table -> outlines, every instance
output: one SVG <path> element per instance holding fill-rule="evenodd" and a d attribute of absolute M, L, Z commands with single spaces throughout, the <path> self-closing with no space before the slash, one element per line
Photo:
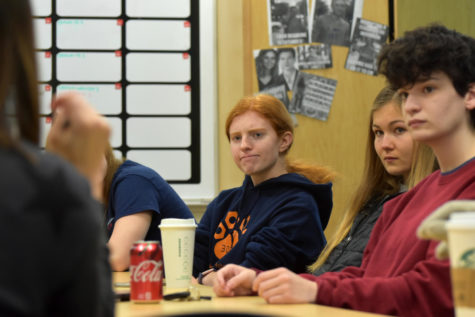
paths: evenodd
<path fill-rule="evenodd" d="M 188 301 L 163 301 L 153 304 L 139 304 L 128 301 L 120 302 L 116 302 L 116 317 L 133 317 L 158 316 L 162 315 L 171 316 L 175 314 L 213 312 L 222 312 L 245 313 L 261 314 L 269 316 L 313 316 L 324 317 L 328 316 L 335 317 L 359 317 L 384 316 L 374 314 L 314 304 L 289 304 L 285 305 L 267 304 L 264 299 L 257 296 L 229 297 L 216 297 L 211 287 L 201 285 L 197 285 L 201 295 L 212 296 L 212 300 Z M 113 278 L 114 282 L 129 282 L 129 272 L 113 272 Z M 118 287 L 114 287 L 116 292 L 128 292 L 129 288 Z M 166 293 L 166 287 L 164 287 L 164 293 Z"/>

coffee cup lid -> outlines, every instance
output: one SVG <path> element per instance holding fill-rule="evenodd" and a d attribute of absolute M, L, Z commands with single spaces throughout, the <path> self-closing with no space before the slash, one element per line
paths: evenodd
<path fill-rule="evenodd" d="M 450 221 L 461 221 L 468 220 L 470 221 L 475 220 L 475 211 L 469 211 L 461 212 L 463 211 L 459 211 L 457 212 L 453 212 L 450 216 Z"/>
<path fill-rule="evenodd" d="M 195 227 L 197 226 L 194 218 L 183 219 L 179 218 L 164 218 L 166 219 L 162 219 L 159 228 L 166 227 Z"/>
<path fill-rule="evenodd" d="M 467 211 L 463 212 L 455 212 L 450 215 L 450 219 L 446 222 L 446 228 L 450 230 L 451 229 L 463 229 L 474 230 L 475 228 L 475 211 Z"/>

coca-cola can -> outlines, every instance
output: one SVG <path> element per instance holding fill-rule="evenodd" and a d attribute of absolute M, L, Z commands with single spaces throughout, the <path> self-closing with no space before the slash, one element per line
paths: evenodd
<path fill-rule="evenodd" d="M 137 303 L 154 303 L 158 302 L 162 299 L 163 293 L 162 287 L 163 283 L 163 266 L 162 249 L 160 243 L 157 241 L 136 241 L 130 251 L 130 300 Z"/>

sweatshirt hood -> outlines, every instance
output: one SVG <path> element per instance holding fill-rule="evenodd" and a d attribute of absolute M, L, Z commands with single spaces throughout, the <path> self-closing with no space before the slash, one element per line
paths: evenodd
<path fill-rule="evenodd" d="M 325 229 L 328 223 L 331 213 L 333 204 L 332 199 L 332 184 L 331 182 L 323 184 L 315 184 L 305 177 L 299 174 L 293 173 L 288 173 L 277 177 L 269 179 L 255 186 L 253 184 L 251 177 L 247 175 L 246 176 L 243 183 L 243 187 L 247 191 L 252 190 L 256 190 L 260 191 L 280 187 L 284 185 L 298 187 L 310 193 L 314 199 L 318 207 L 321 224 L 323 229 Z"/>

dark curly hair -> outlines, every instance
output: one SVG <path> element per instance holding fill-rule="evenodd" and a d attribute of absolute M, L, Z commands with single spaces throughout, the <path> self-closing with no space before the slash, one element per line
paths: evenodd
<path fill-rule="evenodd" d="M 384 46 L 380 53 L 378 60 L 378 71 L 386 77 L 389 84 L 395 89 L 411 85 L 428 79 L 433 72 L 441 71 L 449 77 L 457 93 L 463 97 L 467 92 L 471 83 L 475 83 L 475 40 L 454 30 L 450 30 L 439 24 L 433 24 L 406 32 L 404 36 Z M 471 125 L 475 127 L 475 111 L 471 111 Z"/>

